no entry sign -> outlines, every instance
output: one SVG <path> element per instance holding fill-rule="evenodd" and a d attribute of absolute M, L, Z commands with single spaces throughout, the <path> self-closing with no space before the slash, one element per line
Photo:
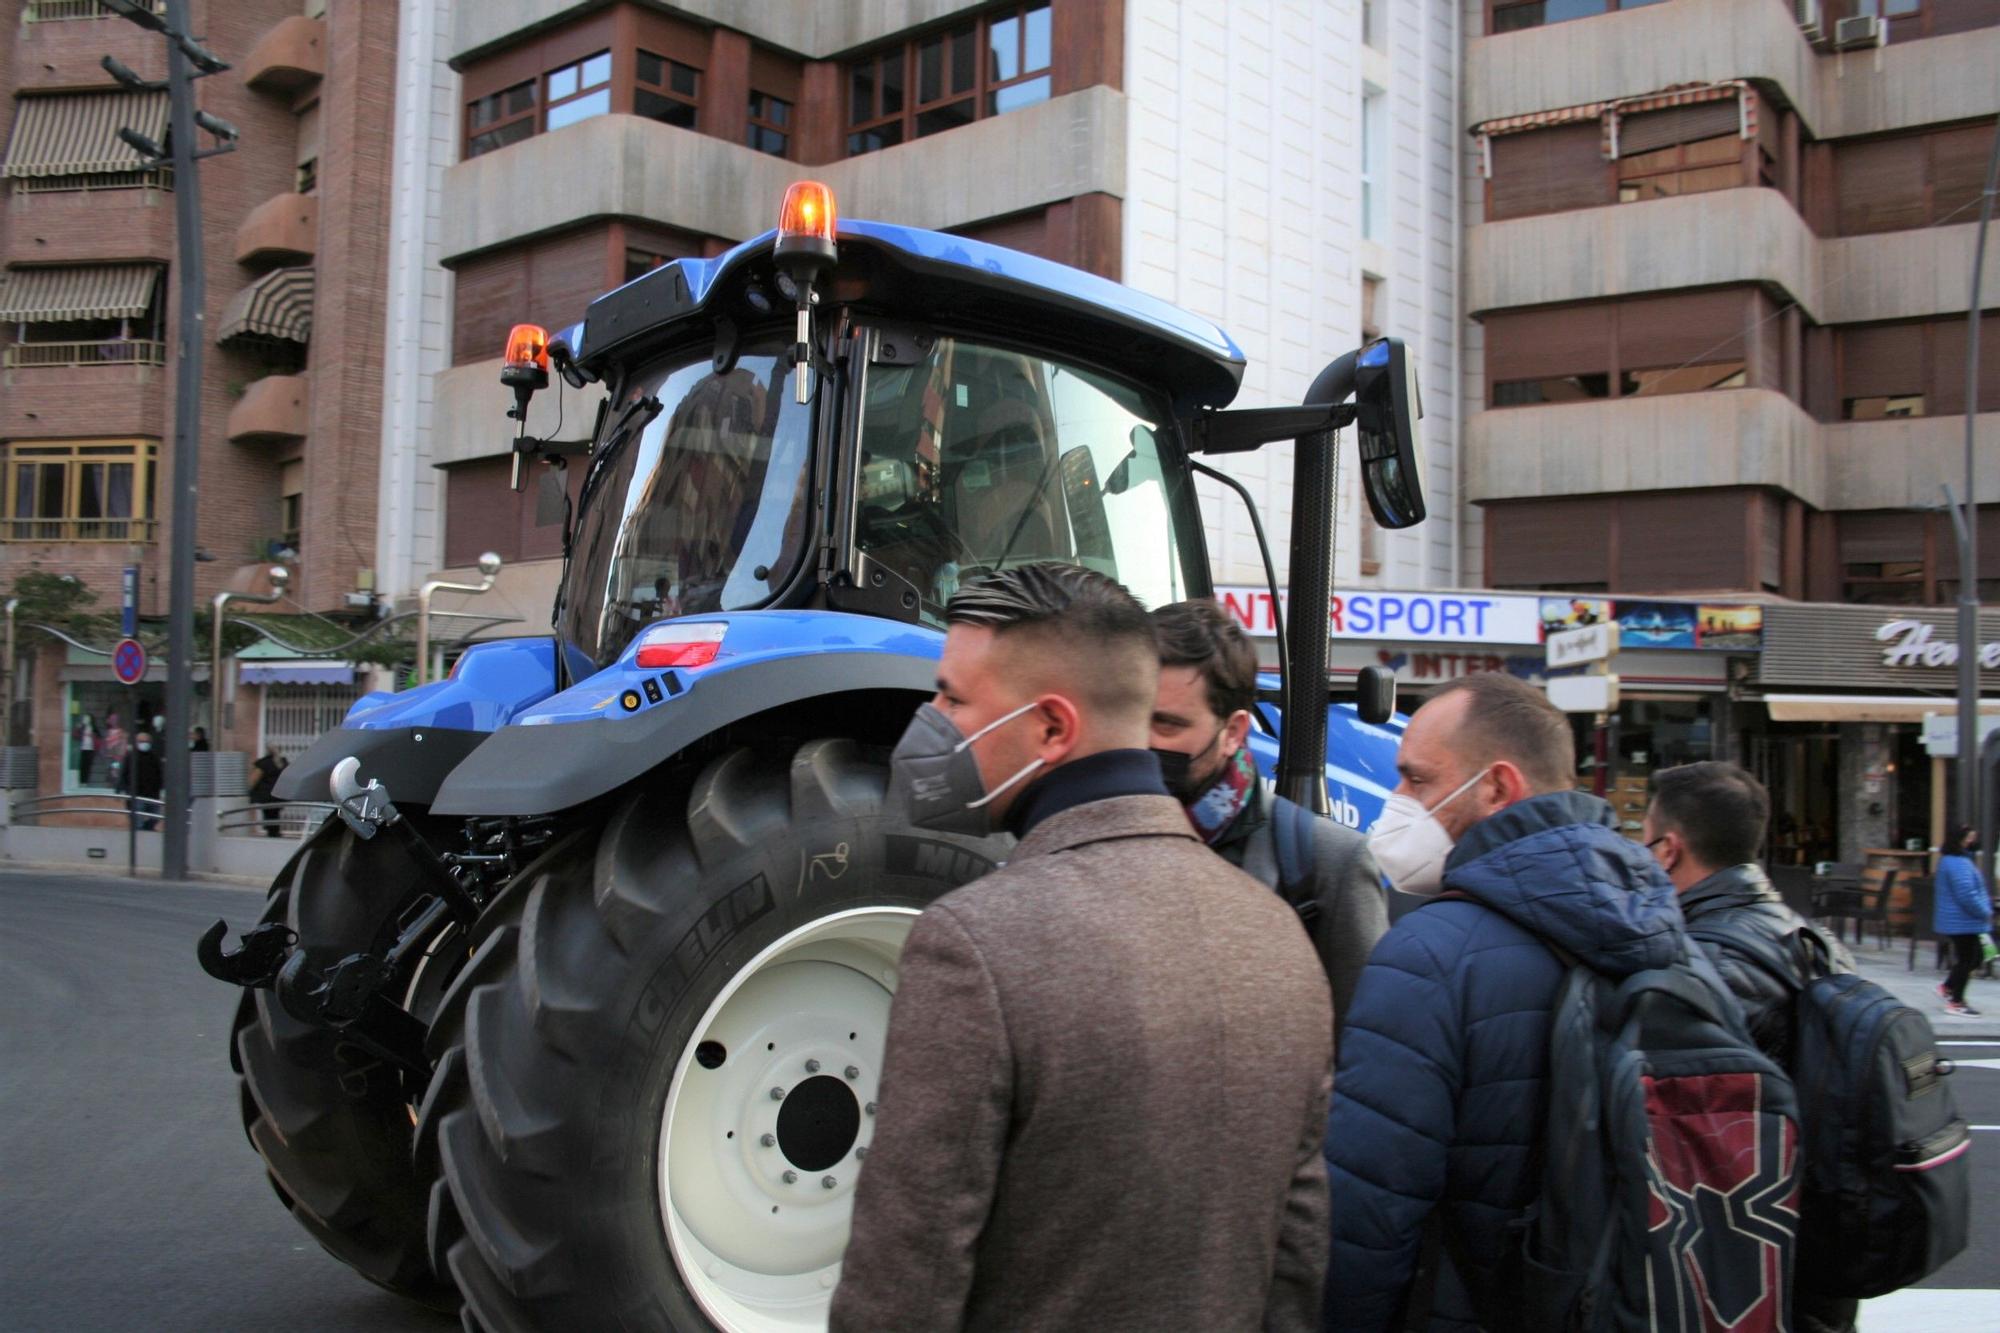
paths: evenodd
<path fill-rule="evenodd" d="M 144 677 L 147 667 L 147 656 L 143 645 L 135 638 L 126 638 L 117 643 L 112 656 L 114 672 L 118 681 L 128 686 L 135 685 Z"/>

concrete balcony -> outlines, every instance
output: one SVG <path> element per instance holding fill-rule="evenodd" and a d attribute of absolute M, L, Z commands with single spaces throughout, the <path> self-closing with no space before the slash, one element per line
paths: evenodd
<path fill-rule="evenodd" d="M 1893 45 L 1878 51 L 1821 56 L 1804 40 L 1784 7 L 1766 0 L 1678 0 L 1668 3 L 1467 41 L 1465 119 L 1468 127 L 1488 120 L 1650 92 L 1676 84 L 1742 78 L 1777 89 L 1798 111 L 1813 138 L 1829 139 L 1988 115 L 2000 109 L 2000 93 L 1989 73 L 2000 66 L 2000 29 L 1988 28 L 1951 37 Z"/>
<path fill-rule="evenodd" d="M 742 238 L 771 229 L 785 188 L 798 174 L 798 166 L 736 144 L 631 116 L 607 114 L 454 165 L 445 176 L 442 254 L 446 265 L 480 251 L 603 217 L 645 218 L 707 235 Z M 893 218 L 905 225 L 938 229 L 1021 212 L 1089 192 L 1124 195 L 1127 102 L 1123 94 L 1099 85 L 909 144 L 815 168 L 848 216 Z"/>
<path fill-rule="evenodd" d="M 1931 506 L 1940 502 L 1939 483 L 1949 480 L 1955 491 L 1963 489 L 1965 417 L 1961 415 L 1831 423 L 1820 425 L 1827 480 L 1826 507 L 1834 509 L 1888 509 Z M 2000 503 L 2000 411 L 1980 413 L 1975 426 L 1975 489 L 1978 504 Z"/>
<path fill-rule="evenodd" d="M 296 93 L 324 77 L 326 66 L 325 21 L 296 14 L 279 21 L 258 40 L 243 63 L 243 78 L 247 85 L 260 91 L 284 94 Z"/>
<path fill-rule="evenodd" d="M 316 252 L 319 205 L 318 196 L 287 193 L 274 196 L 252 210 L 236 232 L 235 260 L 242 264 L 273 262 L 290 264 L 309 263 Z"/>
<path fill-rule="evenodd" d="M 237 443 L 267 443 L 304 438 L 309 432 L 310 414 L 310 384 L 305 375 L 271 375 L 251 383 L 229 412 L 226 425 L 226 438 Z"/>
<path fill-rule="evenodd" d="M 1502 309 L 1618 297 L 1717 285 L 1757 284 L 1795 299 L 1815 322 L 1829 325 L 1963 312 L 1976 228 L 1974 223 L 1844 238 L 1818 238 L 1779 192 L 1746 187 L 1695 195 L 1518 218 L 1469 227 L 1466 252 L 1468 308 L 1475 315 Z M 2000 232 L 1988 237 L 1988 267 L 2000 265 Z"/>
<path fill-rule="evenodd" d="M 1482 410 L 1467 423 L 1468 496 L 1476 501 L 1732 486 L 1774 487 L 1826 508 L 1826 461 L 1817 445 L 1820 427 L 1796 404 L 1772 390 L 1737 389 L 1693 394 L 1671 394 L 1577 403 Z"/>

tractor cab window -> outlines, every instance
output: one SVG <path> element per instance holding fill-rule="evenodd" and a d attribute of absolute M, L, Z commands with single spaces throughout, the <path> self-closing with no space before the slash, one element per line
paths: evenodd
<path fill-rule="evenodd" d="M 909 582 L 925 601 L 925 616 L 933 620 L 962 580 L 978 572 L 1047 559 L 1075 563 L 1116 578 L 1151 608 L 1187 597 L 1184 537 L 1176 533 L 1176 518 L 1190 514 L 1188 500 L 1163 462 L 1166 407 L 1150 395 L 1090 370 L 1033 355 L 941 337 L 907 343 L 911 353 L 870 364 L 865 381 L 855 513 L 857 548 Z"/>
<path fill-rule="evenodd" d="M 765 603 L 784 584 L 805 544 L 811 408 L 795 404 L 787 356 L 775 343 L 752 342 L 727 373 L 716 374 L 707 351 L 690 351 L 633 373 L 605 417 L 604 434 L 593 446 L 561 612 L 560 633 L 567 648 L 599 667 L 610 664 L 642 626 L 666 617 L 746 609 Z M 658 399 L 660 411 L 626 410 L 648 398 Z"/>

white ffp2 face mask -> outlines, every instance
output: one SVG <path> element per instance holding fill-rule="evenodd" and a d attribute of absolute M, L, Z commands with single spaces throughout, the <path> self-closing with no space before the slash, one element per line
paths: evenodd
<path fill-rule="evenodd" d="M 1436 817 L 1436 812 L 1467 791 L 1491 770 L 1483 769 L 1428 809 L 1411 796 L 1392 792 L 1368 836 L 1369 846 L 1380 868 L 1397 891 L 1416 896 L 1435 896 L 1441 889 L 1444 864 L 1456 843 Z"/>

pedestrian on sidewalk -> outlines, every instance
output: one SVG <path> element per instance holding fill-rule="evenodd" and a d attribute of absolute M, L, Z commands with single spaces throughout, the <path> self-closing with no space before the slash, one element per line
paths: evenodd
<path fill-rule="evenodd" d="M 1434 1331 L 1513 1326 L 1524 1276 L 1520 1232 L 1539 1191 L 1553 1011 L 1569 970 L 1550 944 L 1612 979 L 1671 965 L 1688 949 L 1672 888 L 1646 851 L 1621 835 L 1607 802 L 1575 790 L 1575 751 L 1570 721 L 1540 691 L 1508 675 L 1484 672 L 1447 683 L 1411 716 L 1397 755 L 1400 782 L 1369 836 L 1374 856 L 1396 890 L 1442 901 L 1410 912 L 1388 928 L 1365 967 L 1341 1031 L 1333 1107 L 1324 1142 L 1334 1206 L 1323 1324 L 1328 1333 L 1388 1333 L 1411 1325 L 1422 1305 Z"/>
<path fill-rule="evenodd" d="M 154 736 L 143 730 L 136 734 L 125 776 L 125 790 L 130 798 L 127 803 L 136 827 L 142 831 L 149 831 L 158 827 L 161 821 L 155 810 L 163 788 L 163 767 L 161 756 L 154 752 Z"/>
<path fill-rule="evenodd" d="M 1982 937 L 1993 929 L 1993 906 L 1989 889 L 1979 871 L 1974 857 L 1979 849 L 1978 829 L 1963 824 L 1951 827 L 1939 861 L 1935 879 L 1934 931 L 1950 942 L 1953 966 L 1939 989 L 1947 1015 L 1972 1016 L 1980 1013 L 1967 1002 L 1966 989 L 1972 974 L 1983 960 Z"/>
<path fill-rule="evenodd" d="M 993 820 L 1021 838 L 1004 868 L 940 897 L 915 923 L 898 963 L 874 1139 L 855 1194 L 851 1238 L 831 1308 L 830 1329 L 1310 1329 L 1317 1320 L 1329 1204 L 1319 1145 L 1330 1083 L 1331 1007 L 1319 963 L 1291 908 L 1201 844 L 1146 747 L 1159 673 L 1153 629 L 1143 606 L 1109 578 L 1074 566 L 1035 562 L 971 580 L 950 599 L 936 696 L 915 717 L 891 758 L 891 777 L 918 828 L 982 834 Z"/>
<path fill-rule="evenodd" d="M 1764 840 L 1769 814 L 1769 794 L 1750 773 L 1731 762 L 1700 762 L 1661 770 L 1652 779 L 1652 796 L 1640 836 L 1675 887 L 1688 933 L 1703 946 L 1729 988 L 1741 1001 L 1752 1039 L 1789 1074 L 1795 1070 L 1792 1039 L 1796 994 L 1813 980 L 1808 957 L 1795 938 L 1811 932 L 1805 919 L 1785 905 L 1756 859 Z M 1858 1301 L 1815 1291 L 1811 1275 L 1800 1269 L 1794 1275 L 1792 1307 L 1798 1333 L 1853 1333 Z M 1853 972 L 1853 960 L 1838 942 L 1828 939 L 1830 972 Z M 1783 974 L 1773 970 L 1780 958 L 1788 964 Z"/>
<path fill-rule="evenodd" d="M 1332 991 L 1336 1027 L 1344 1017 L 1362 970 L 1388 923 L 1380 872 L 1362 834 L 1304 809 L 1269 790 L 1258 774 L 1247 744 L 1257 687 L 1257 657 L 1243 630 L 1211 599 L 1173 603 L 1151 613 L 1160 643 L 1160 686 L 1152 717 L 1150 743 L 1172 795 L 1181 802 L 1197 835 L 1222 857 L 1253 876 L 1293 906 L 1319 954 Z"/>

